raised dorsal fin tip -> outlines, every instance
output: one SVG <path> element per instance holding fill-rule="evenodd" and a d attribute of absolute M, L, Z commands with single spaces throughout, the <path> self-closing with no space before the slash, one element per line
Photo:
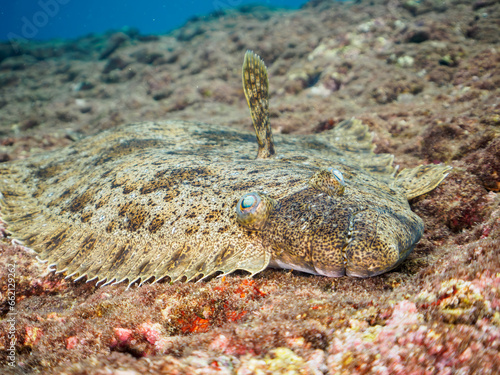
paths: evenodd
<path fill-rule="evenodd" d="M 275 154 L 274 144 L 269 117 L 269 86 L 267 69 L 262 59 L 252 51 L 248 50 L 245 54 L 242 70 L 242 79 L 244 92 L 250 111 L 258 143 L 258 151 L 257 158 L 268 158 Z"/>

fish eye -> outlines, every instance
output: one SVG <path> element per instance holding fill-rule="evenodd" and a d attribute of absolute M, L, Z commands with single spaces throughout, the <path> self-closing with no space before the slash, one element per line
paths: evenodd
<path fill-rule="evenodd" d="M 239 224 L 251 230 L 258 230 L 263 227 L 271 211 L 274 207 L 276 203 L 274 200 L 262 193 L 252 192 L 253 193 L 248 193 L 242 196 L 239 200 L 236 207 L 236 216 Z"/>
<path fill-rule="evenodd" d="M 260 200 L 260 198 L 255 194 L 250 193 L 252 194 L 247 194 L 243 196 L 240 200 L 239 208 L 241 211 L 249 209 L 255 206 Z"/>
<path fill-rule="evenodd" d="M 337 196 L 343 196 L 346 186 L 344 178 L 342 172 L 335 168 L 331 167 L 319 171 L 314 174 L 309 180 L 309 184 L 314 188 L 327 194 L 333 197 Z"/>
<path fill-rule="evenodd" d="M 344 178 L 342 172 L 335 168 L 331 167 L 327 168 L 327 169 L 337 180 L 340 184 L 344 185 L 345 183 Z"/>

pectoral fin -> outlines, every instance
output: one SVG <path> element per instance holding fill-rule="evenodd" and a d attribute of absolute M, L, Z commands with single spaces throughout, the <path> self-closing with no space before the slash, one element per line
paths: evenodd
<path fill-rule="evenodd" d="M 408 200 L 426 193 L 437 187 L 451 171 L 452 167 L 440 164 L 438 165 L 430 164 L 432 165 L 421 165 L 414 168 L 402 170 L 396 177 L 395 185 L 402 188 Z"/>

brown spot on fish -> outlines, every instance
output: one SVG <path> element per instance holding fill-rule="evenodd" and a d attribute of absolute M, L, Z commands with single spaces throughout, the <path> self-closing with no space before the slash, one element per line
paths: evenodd
<path fill-rule="evenodd" d="M 132 248 L 131 244 L 127 243 L 119 248 L 114 257 L 113 261 L 111 262 L 112 266 L 110 267 L 109 271 L 112 272 L 120 267 L 120 266 L 127 258 L 131 251 L 133 251 L 133 246 Z"/>
<path fill-rule="evenodd" d="M 39 168 L 34 174 L 35 177 L 44 180 L 48 179 L 55 176 L 65 169 L 63 164 L 55 163 L 57 164 L 50 164 L 46 166 Z"/>
<path fill-rule="evenodd" d="M 185 244 L 170 257 L 170 261 L 168 262 L 167 271 L 175 270 L 176 269 L 182 264 L 185 259 L 188 259 L 188 256 L 191 249 L 191 247 L 189 244 Z"/>
<path fill-rule="evenodd" d="M 169 202 L 178 196 L 180 192 L 180 190 L 176 188 L 172 188 L 167 191 L 162 201 Z"/>
<path fill-rule="evenodd" d="M 97 240 L 97 239 L 93 234 L 91 235 L 90 235 L 85 238 L 80 246 L 80 249 L 85 252 L 87 252 L 91 251 L 94 247 Z"/>
<path fill-rule="evenodd" d="M 141 228 L 148 214 L 146 210 L 139 204 L 134 202 L 127 202 L 124 206 L 120 208 L 118 215 L 125 218 L 125 229 L 132 232 L 136 231 Z"/>
<path fill-rule="evenodd" d="M 146 183 L 141 187 L 140 192 L 142 194 L 149 194 L 158 190 L 168 190 L 177 182 L 173 179 L 169 178 L 156 178 Z"/>
<path fill-rule="evenodd" d="M 107 233 L 112 233 L 117 229 L 118 225 L 118 224 L 116 220 L 112 220 L 106 227 L 106 229 L 105 229 Z"/>
<path fill-rule="evenodd" d="M 74 198 L 71 203 L 69 207 L 68 207 L 71 212 L 75 213 L 80 211 L 91 201 L 95 194 L 95 191 L 92 189 L 87 189 L 84 193 Z"/>
<path fill-rule="evenodd" d="M 126 155 L 139 151 L 150 148 L 162 148 L 166 146 L 166 144 L 164 141 L 157 139 L 131 139 L 127 140 L 123 140 L 116 144 L 110 147 L 102 152 L 94 163 L 95 166 L 98 166 L 110 161 L 118 159 Z"/>
<path fill-rule="evenodd" d="M 189 226 L 185 231 L 185 234 L 189 236 L 195 234 L 199 229 L 199 225 L 194 224 L 194 225 Z"/>
<path fill-rule="evenodd" d="M 235 190 L 251 190 L 256 184 L 256 182 L 254 181 L 244 181 L 242 182 L 233 184 L 232 187 Z"/>
<path fill-rule="evenodd" d="M 221 218 L 222 214 L 222 212 L 218 210 L 211 210 L 205 217 L 205 221 L 208 222 L 212 222 L 217 220 Z"/>
<path fill-rule="evenodd" d="M 235 254 L 235 246 L 231 244 L 227 244 L 224 248 L 222 252 L 218 254 L 218 255 L 215 262 L 216 263 L 216 267 L 219 267 L 224 266 L 227 260 Z"/>
<path fill-rule="evenodd" d="M 165 221 L 164 218 L 157 215 L 152 220 L 148 228 L 149 231 L 154 234 L 155 233 L 163 226 Z"/>
<path fill-rule="evenodd" d="M 93 212 L 91 211 L 85 211 L 81 216 L 81 220 L 83 223 L 87 223 L 92 217 L 93 216 Z"/>
<path fill-rule="evenodd" d="M 71 228 L 69 227 L 58 231 L 54 234 L 49 235 L 47 238 L 46 243 L 46 247 L 47 251 L 51 251 L 59 246 L 67 239 L 70 234 L 70 232 Z"/>

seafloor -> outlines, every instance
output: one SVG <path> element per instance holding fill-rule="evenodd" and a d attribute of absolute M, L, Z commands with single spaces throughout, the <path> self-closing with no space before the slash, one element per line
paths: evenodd
<path fill-rule="evenodd" d="M 499 374 L 500 366 L 500 2 L 495 0 L 377 0 L 343 4 L 317 0 L 292 13 L 252 7 L 217 12 L 209 17 L 190 20 L 184 27 L 164 36 L 145 36 L 132 29 L 67 41 L 0 46 L 0 160 L 21 159 L 44 150 L 55 150 L 85 136 L 129 122 L 164 119 L 190 119 L 251 130 L 251 122 L 241 86 L 240 70 L 244 52 L 250 48 L 261 55 L 269 67 L 271 87 L 271 116 L 274 132 L 303 134 L 328 130 L 353 115 L 367 123 L 375 136 L 376 152 L 391 152 L 401 167 L 443 162 L 453 166 L 453 171 L 438 189 L 411 202 L 412 208 L 425 220 L 426 232 L 408 261 L 395 271 L 369 279 L 320 277 L 282 270 L 268 270 L 249 280 L 244 273 L 198 283 L 174 284 L 163 282 L 126 289 L 126 285 L 98 287 L 92 282 L 65 280 L 63 275 L 49 274 L 30 252 L 4 235 L 1 245 L 0 358 L 2 374 L 147 374 Z M 16 263 L 15 368 L 8 366 L 10 316 L 7 295 L 8 264 Z"/>

